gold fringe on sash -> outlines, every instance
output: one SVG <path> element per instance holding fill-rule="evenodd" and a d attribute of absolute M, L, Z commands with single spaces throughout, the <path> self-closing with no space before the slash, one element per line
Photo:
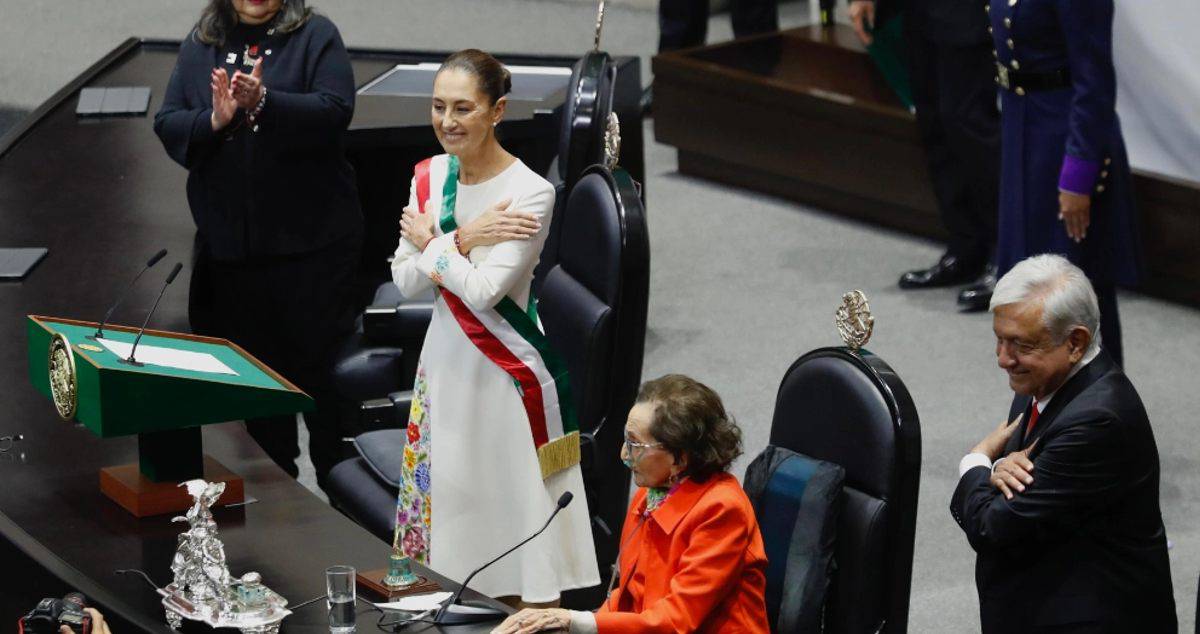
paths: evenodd
<path fill-rule="evenodd" d="M 578 431 L 573 431 L 561 437 L 547 442 L 537 449 L 539 462 L 543 479 L 558 472 L 580 463 L 581 459 L 580 439 Z"/>

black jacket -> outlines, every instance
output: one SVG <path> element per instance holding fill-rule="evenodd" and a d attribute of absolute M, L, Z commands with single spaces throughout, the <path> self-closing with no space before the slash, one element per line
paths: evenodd
<path fill-rule="evenodd" d="M 910 33 L 919 35 L 933 41 L 954 46 L 982 45 L 991 41 L 987 32 L 988 22 L 985 12 L 986 0 L 876 0 L 876 23 L 881 24 L 897 14 L 902 13 Z"/>
<path fill-rule="evenodd" d="M 1160 513 L 1158 452 L 1148 418 L 1135 388 L 1107 353 L 1103 352 L 1062 386 L 1042 412 L 1029 439 L 1018 425 L 1005 450 L 1005 455 L 1037 442 L 1030 455 L 1035 465 L 1034 482 L 1008 501 L 989 483 L 989 470 L 983 466 L 969 470 L 960 480 L 951 501 L 951 512 L 977 553 L 976 578 L 984 633 L 1053 631 L 1124 632 L 1156 633 L 1177 631 L 1165 531 Z M 1028 396 L 1015 398 L 1009 420 L 1029 408 Z"/>
<path fill-rule="evenodd" d="M 272 34 L 262 43 L 263 79 L 268 95 L 256 132 L 240 110 L 226 130 L 215 132 L 211 129 L 211 70 L 226 63 L 220 47 L 201 44 L 192 33 L 183 43 L 161 107 L 155 118 L 155 129 L 171 158 L 189 170 L 187 193 L 193 218 L 211 257 L 231 261 L 313 252 L 362 231 L 362 219 L 353 169 L 345 157 L 341 138 L 353 115 L 355 85 L 348 55 L 336 27 L 325 17 L 315 16 L 291 34 Z"/>

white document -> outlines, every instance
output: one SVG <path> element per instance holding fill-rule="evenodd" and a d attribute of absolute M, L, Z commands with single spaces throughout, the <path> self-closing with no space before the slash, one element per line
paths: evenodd
<path fill-rule="evenodd" d="M 440 604 L 452 596 L 452 592 L 435 592 L 425 594 L 405 596 L 393 602 L 385 603 L 374 603 L 377 608 L 388 610 L 398 610 L 415 612 L 437 610 L 442 606 Z"/>
<path fill-rule="evenodd" d="M 200 372 L 238 376 L 237 373 L 212 354 L 172 349 L 163 347 L 138 344 L 134 360 L 144 364 Z M 122 358 L 128 358 L 132 347 L 131 343 L 120 342 L 101 338 L 97 341 L 110 351 Z"/>

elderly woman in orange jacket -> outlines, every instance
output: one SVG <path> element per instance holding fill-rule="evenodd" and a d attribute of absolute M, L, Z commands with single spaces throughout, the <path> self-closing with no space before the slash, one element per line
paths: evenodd
<path fill-rule="evenodd" d="M 741 432 L 727 414 L 720 399 L 709 387 L 682 375 L 668 375 L 644 384 L 627 419 L 622 457 L 640 488 L 633 498 L 624 524 L 618 570 L 605 603 L 595 613 L 556 609 L 528 609 L 511 616 L 493 631 L 502 634 L 522 634 L 551 630 L 567 630 L 573 633 L 665 633 L 688 632 L 719 633 L 769 632 L 764 596 L 767 559 L 754 512 L 738 481 L 726 471 L 741 451 Z"/>

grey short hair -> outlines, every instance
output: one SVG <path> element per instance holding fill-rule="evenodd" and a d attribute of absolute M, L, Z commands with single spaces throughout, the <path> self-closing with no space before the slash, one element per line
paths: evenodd
<path fill-rule="evenodd" d="M 1063 342 L 1074 327 L 1081 326 L 1087 328 L 1092 336 L 1087 353 L 1091 353 L 1100 346 L 1100 313 L 1097 298 L 1093 288 L 1083 271 L 1061 256 L 1052 254 L 1034 255 L 1020 262 L 996 282 L 989 308 L 992 312 L 999 306 L 1041 299 L 1043 308 L 1043 322 L 1057 344 Z"/>

